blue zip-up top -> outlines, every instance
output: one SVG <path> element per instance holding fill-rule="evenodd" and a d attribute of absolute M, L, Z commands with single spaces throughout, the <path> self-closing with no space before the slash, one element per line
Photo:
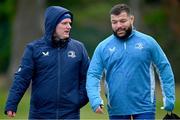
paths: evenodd
<path fill-rule="evenodd" d="M 6 105 L 5 112 L 10 110 L 16 112 L 17 110 L 17 106 L 29 85 L 32 83 L 32 87 L 31 96 L 29 118 L 32 119 L 54 119 L 73 118 L 79 116 L 79 109 L 87 103 L 88 101 L 87 95 L 85 87 L 86 81 L 86 73 L 89 65 L 89 61 L 87 53 L 85 48 L 83 44 L 71 38 L 69 38 L 65 45 L 61 47 L 54 46 L 52 42 L 52 36 L 56 26 L 58 18 L 62 16 L 63 14 L 68 13 L 72 16 L 71 12 L 64 8 L 55 6 L 50 6 L 47 10 L 45 14 L 45 32 L 44 36 L 40 39 L 32 42 L 28 44 L 25 50 L 20 66 L 18 70 L 15 74 L 13 84 L 10 90 Z"/>
<path fill-rule="evenodd" d="M 135 30 L 133 30 L 132 33 L 127 40 L 122 40 L 112 35 L 107 38 L 98 45 L 95 51 L 90 64 L 87 75 L 87 80 L 86 87 L 88 94 L 89 99 L 93 110 L 95 111 L 99 105 L 103 103 L 100 94 L 100 81 L 102 77 L 102 72 L 105 71 L 105 89 L 107 100 L 107 104 L 109 115 L 129 115 L 147 112 L 155 112 L 155 88 L 154 67 L 155 67 L 159 76 L 163 94 L 164 99 L 164 105 L 166 110 L 173 110 L 175 99 L 175 91 L 174 78 L 172 70 L 170 65 L 164 53 L 156 41 L 151 37 Z"/>

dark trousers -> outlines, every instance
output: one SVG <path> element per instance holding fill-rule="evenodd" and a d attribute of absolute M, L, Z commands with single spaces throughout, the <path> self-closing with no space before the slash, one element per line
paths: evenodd
<path fill-rule="evenodd" d="M 141 119 L 145 120 L 146 119 L 151 120 L 155 120 L 155 113 L 151 112 L 147 112 L 145 113 L 138 114 L 128 115 L 117 115 L 109 116 L 109 119 L 112 120 L 137 120 Z"/>
<path fill-rule="evenodd" d="M 48 120 L 80 120 L 80 114 L 78 113 L 72 113 L 70 114 L 64 114 L 60 116 L 56 116 L 56 114 L 47 114 L 41 115 L 43 114 L 38 115 L 34 115 L 30 114 L 28 119 L 31 120 L 43 120 L 41 119 Z"/>

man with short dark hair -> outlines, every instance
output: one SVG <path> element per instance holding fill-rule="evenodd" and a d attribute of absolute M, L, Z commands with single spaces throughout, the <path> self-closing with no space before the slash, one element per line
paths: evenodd
<path fill-rule="evenodd" d="M 45 13 L 45 33 L 43 37 L 38 40 L 32 42 L 27 45 L 20 65 L 18 70 L 15 74 L 13 84 L 9 92 L 9 95 L 6 104 L 5 113 L 10 117 L 14 117 L 16 113 L 18 104 L 23 96 L 26 90 L 32 81 L 31 101 L 30 106 L 29 119 L 80 119 L 80 108 L 87 104 L 88 99 L 85 87 L 86 81 L 86 75 L 89 64 L 89 60 L 88 55 L 84 46 L 82 43 L 71 38 L 70 37 L 70 33 L 73 17 L 72 13 L 68 10 L 62 7 L 52 6 L 48 7 Z"/>
<path fill-rule="evenodd" d="M 175 96 L 175 89 L 174 76 L 169 62 L 167 58 L 161 48 L 155 40 L 150 36 L 140 32 L 134 29 L 133 26 L 134 18 L 128 5 L 124 4 L 117 4 L 111 9 L 110 14 L 111 22 L 113 33 L 112 35 L 108 37 L 98 45 L 94 53 L 88 70 L 86 87 L 91 106 L 94 112 L 99 113 L 103 113 L 103 102 L 100 96 L 100 92 L 99 88 L 102 77 L 102 72 L 105 71 L 105 90 L 107 101 L 107 107 L 110 119 L 114 120 L 115 119 L 155 119 L 156 100 L 155 99 L 155 84 L 154 69 L 155 67 L 159 76 L 163 94 L 164 109 L 171 112 L 174 108 Z"/>

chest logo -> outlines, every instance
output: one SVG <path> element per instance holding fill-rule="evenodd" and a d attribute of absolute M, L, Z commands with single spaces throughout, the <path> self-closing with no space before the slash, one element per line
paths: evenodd
<path fill-rule="evenodd" d="M 110 53 L 111 52 L 114 52 L 116 48 L 117 47 L 112 47 L 114 48 L 109 48 Z"/>
<path fill-rule="evenodd" d="M 49 56 L 49 52 L 47 51 L 48 52 L 43 52 L 41 53 L 45 56 Z"/>
<path fill-rule="evenodd" d="M 75 52 L 73 51 L 69 51 L 68 53 L 68 57 L 75 58 L 76 56 Z"/>
<path fill-rule="evenodd" d="M 140 49 L 140 50 L 144 48 L 143 44 L 141 43 L 136 43 L 135 45 L 135 49 Z"/>

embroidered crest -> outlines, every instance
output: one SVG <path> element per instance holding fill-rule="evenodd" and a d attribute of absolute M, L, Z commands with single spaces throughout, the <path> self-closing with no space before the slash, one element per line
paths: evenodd
<path fill-rule="evenodd" d="M 76 56 L 75 51 L 69 51 L 68 53 L 68 57 L 75 58 Z"/>
<path fill-rule="evenodd" d="M 143 44 L 141 43 L 136 43 L 135 45 L 135 49 L 140 49 L 140 50 L 144 48 Z"/>

